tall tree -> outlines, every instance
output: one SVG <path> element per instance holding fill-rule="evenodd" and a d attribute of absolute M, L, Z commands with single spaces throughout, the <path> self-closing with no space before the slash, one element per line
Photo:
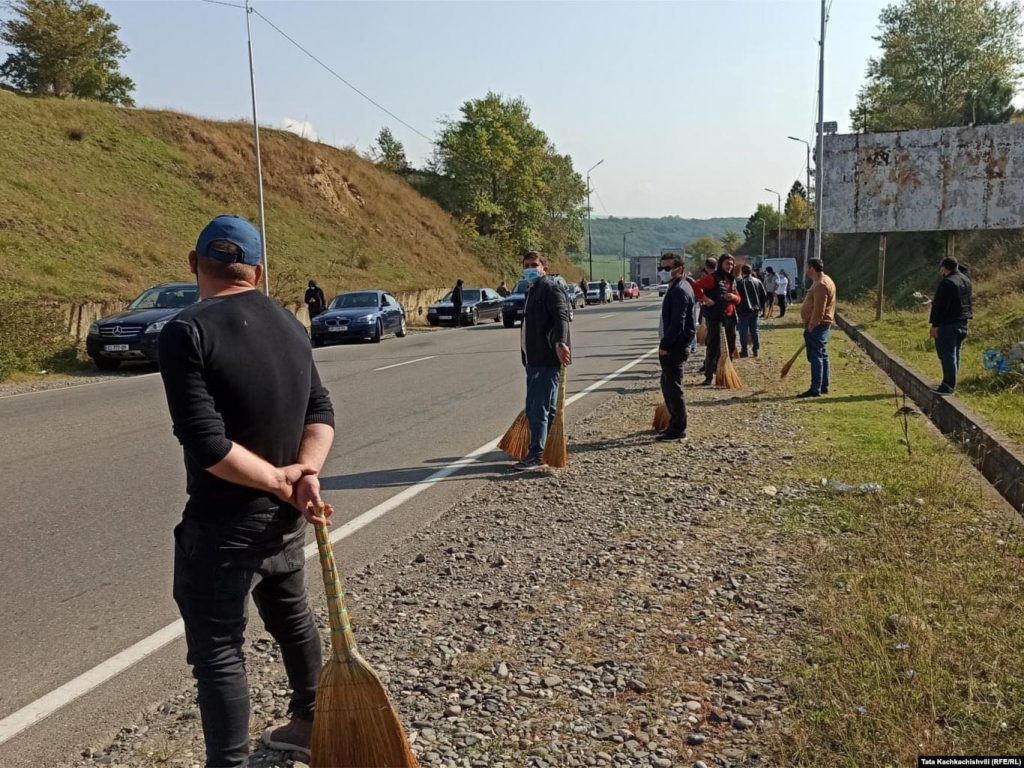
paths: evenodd
<path fill-rule="evenodd" d="M 543 246 L 557 253 L 562 253 L 569 242 L 578 241 L 581 231 L 585 188 L 579 174 L 574 171 L 570 159 L 557 153 L 544 132 L 531 122 L 529 107 L 520 99 L 505 99 L 498 94 L 489 93 L 483 98 L 466 102 L 461 109 L 461 118 L 445 122 L 435 147 L 433 169 L 449 178 L 450 212 L 471 221 L 480 235 L 497 238 L 515 249 Z"/>
<path fill-rule="evenodd" d="M 755 213 L 749 217 L 744 232 L 748 252 L 751 247 L 756 246 L 755 252 L 760 253 L 762 238 L 762 227 L 766 234 L 779 227 L 780 216 L 775 206 L 767 203 L 760 203 Z"/>
<path fill-rule="evenodd" d="M 371 150 L 373 160 L 376 165 L 396 173 L 402 173 L 408 170 L 409 166 L 403 144 L 394 137 L 390 129 L 386 125 L 380 129 L 376 143 Z"/>
<path fill-rule="evenodd" d="M 902 0 L 882 10 L 876 39 L 882 48 L 881 57 L 869 59 L 866 83 L 859 92 L 857 105 L 850 115 L 855 128 L 876 131 L 944 127 L 962 124 L 965 110 L 985 92 L 992 98 L 1009 87 L 1011 96 L 1019 81 L 1024 58 L 1021 41 L 1021 7 L 1013 0 Z M 1001 114 L 997 104 L 987 115 Z"/>
<path fill-rule="evenodd" d="M 734 231 L 727 231 L 721 236 L 720 241 L 725 252 L 731 254 L 735 254 L 742 246 L 744 242 L 744 236 Z"/>
<path fill-rule="evenodd" d="M 803 196 L 791 193 L 790 197 L 787 201 L 782 227 L 789 229 L 813 229 L 814 225 L 814 213 L 813 208 Z"/>
<path fill-rule="evenodd" d="M 16 89 L 36 94 L 100 100 L 127 106 L 134 106 L 131 96 L 135 84 L 119 71 L 119 62 L 130 50 L 117 38 L 119 29 L 101 7 L 85 0 L 15 0 L 11 7 L 15 16 L 0 25 L 0 41 L 14 49 L 0 66 L 0 76 Z"/>
<path fill-rule="evenodd" d="M 806 189 L 802 182 L 796 180 L 793 184 L 787 196 L 784 211 L 785 214 L 789 214 L 791 202 L 794 197 L 801 197 L 806 202 L 808 198 Z"/>
<path fill-rule="evenodd" d="M 702 263 L 705 258 L 720 256 L 724 249 L 722 241 L 711 237 L 701 237 L 688 245 L 686 249 L 688 253 L 698 258 Z"/>

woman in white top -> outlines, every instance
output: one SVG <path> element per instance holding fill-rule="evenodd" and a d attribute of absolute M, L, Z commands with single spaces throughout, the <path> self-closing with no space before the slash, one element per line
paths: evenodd
<path fill-rule="evenodd" d="M 779 317 L 784 317 L 788 301 L 789 289 L 790 282 L 786 270 L 781 270 L 777 279 L 776 290 L 776 300 L 780 310 Z"/>

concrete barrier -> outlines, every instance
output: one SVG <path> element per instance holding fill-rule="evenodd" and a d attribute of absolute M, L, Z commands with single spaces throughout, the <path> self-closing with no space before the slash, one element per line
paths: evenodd
<path fill-rule="evenodd" d="M 837 324 L 921 409 L 941 431 L 957 443 L 983 475 L 1019 513 L 1024 514 L 1024 458 L 1007 437 L 999 432 L 995 427 L 968 409 L 956 397 L 944 397 L 933 394 L 930 390 L 934 383 L 926 381 L 903 361 L 890 353 L 877 341 L 837 313 Z"/>

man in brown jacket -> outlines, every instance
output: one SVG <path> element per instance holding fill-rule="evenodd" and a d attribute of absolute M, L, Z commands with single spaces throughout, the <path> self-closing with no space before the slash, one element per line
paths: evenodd
<path fill-rule="evenodd" d="M 818 397 L 829 392 L 830 369 L 827 346 L 831 327 L 835 321 L 836 291 L 835 284 L 823 271 L 823 261 L 816 257 L 808 260 L 807 267 L 807 274 L 812 281 L 812 287 L 808 290 L 801 308 L 801 319 L 804 325 L 804 338 L 807 356 L 811 371 L 811 384 L 808 390 L 798 395 L 798 398 Z"/>

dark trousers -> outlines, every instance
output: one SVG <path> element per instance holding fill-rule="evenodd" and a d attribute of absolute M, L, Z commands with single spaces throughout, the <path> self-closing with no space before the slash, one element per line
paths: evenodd
<path fill-rule="evenodd" d="M 666 406 L 671 416 L 669 431 L 685 434 L 687 426 L 687 417 L 683 384 L 683 366 L 688 356 L 688 349 L 678 346 L 668 350 L 666 355 L 658 355 L 661 368 L 661 387 Z"/>
<path fill-rule="evenodd" d="M 526 412 L 531 432 L 531 442 L 527 458 L 534 459 L 542 455 L 550 424 L 556 413 L 558 388 L 560 382 L 561 368 L 557 366 L 527 366 Z"/>
<path fill-rule="evenodd" d="M 810 330 L 804 329 L 804 339 L 806 347 L 806 353 L 811 372 L 811 383 L 810 390 L 817 393 L 829 391 L 830 381 L 830 364 L 827 347 L 830 333 L 830 325 L 822 324 Z"/>
<path fill-rule="evenodd" d="M 788 296 L 781 294 L 777 294 L 776 298 L 779 309 L 779 316 L 780 318 L 784 316 L 788 305 Z"/>
<path fill-rule="evenodd" d="M 747 356 L 748 352 L 748 337 L 754 355 L 757 356 L 760 348 L 759 331 L 759 310 L 744 314 L 738 315 L 738 331 L 740 339 L 741 356 Z"/>
<path fill-rule="evenodd" d="M 710 379 L 714 377 L 721 352 L 721 330 L 725 328 L 727 347 L 731 357 L 735 352 L 736 346 L 736 317 L 728 316 L 723 319 L 707 321 L 708 328 L 706 354 L 704 367 L 705 379 Z"/>
<path fill-rule="evenodd" d="M 454 326 L 459 327 L 463 322 L 462 313 L 462 304 L 457 304 L 453 303 Z"/>
<path fill-rule="evenodd" d="M 292 693 L 289 710 L 294 716 L 312 720 L 316 688 L 321 668 L 321 643 L 306 597 L 304 577 L 304 526 L 298 528 L 294 512 L 274 509 L 246 514 L 217 525 L 186 518 L 175 528 L 174 596 L 184 621 L 189 663 L 196 681 L 209 768 L 242 768 L 248 764 L 250 709 L 243 645 L 250 590 L 266 629 L 279 644 Z"/>
<path fill-rule="evenodd" d="M 936 327 L 936 351 L 942 367 L 943 376 L 942 385 L 951 390 L 955 390 L 960 364 L 960 355 L 962 346 L 968 334 L 968 326 L 966 322 L 961 322 Z"/>

